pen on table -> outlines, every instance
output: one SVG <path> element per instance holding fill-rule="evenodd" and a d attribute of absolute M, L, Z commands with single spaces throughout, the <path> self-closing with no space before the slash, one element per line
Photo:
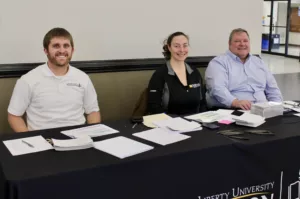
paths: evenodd
<path fill-rule="evenodd" d="M 136 123 L 132 126 L 132 128 L 136 128 L 134 127 L 138 124 Z"/>
<path fill-rule="evenodd" d="M 22 143 L 26 144 L 27 145 L 32 148 L 33 148 L 35 147 L 31 144 L 23 140 L 22 139 Z"/>

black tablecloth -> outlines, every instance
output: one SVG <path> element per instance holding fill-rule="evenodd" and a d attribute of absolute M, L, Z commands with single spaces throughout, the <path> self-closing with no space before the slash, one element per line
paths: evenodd
<path fill-rule="evenodd" d="M 100 198 L 111 199 L 120 198 L 171 199 L 175 198 L 196 199 L 259 198 L 263 199 L 278 198 L 286 199 L 291 192 L 291 199 L 298 197 L 300 159 L 297 154 L 300 149 L 300 118 L 292 115 L 269 118 L 266 123 L 257 128 L 269 130 L 275 133 L 275 136 L 246 135 L 251 139 L 247 141 L 230 139 L 215 132 L 219 131 L 205 129 L 201 131 L 186 133 L 192 138 L 166 146 L 162 146 L 140 139 L 131 134 L 148 129 L 142 125 L 137 125 L 134 129 L 129 121 L 116 121 L 105 124 L 120 131 L 121 133 L 94 138 L 94 141 L 103 140 L 121 135 L 155 147 L 153 150 L 121 160 L 115 157 L 93 148 L 84 150 L 60 152 L 52 150 L 13 157 L 1 141 L 0 146 L 0 189 L 1 197 L 6 198 L 30 199 L 39 198 L 47 199 L 60 198 L 84 199 L 89 198 Z M 61 139 L 68 138 L 59 132 L 63 129 L 70 129 L 75 127 L 52 129 L 4 136 L 1 140 L 6 140 L 32 136 L 41 135 L 45 138 L 54 138 Z M 223 125 L 220 129 L 250 129 L 250 128 L 233 125 Z"/>

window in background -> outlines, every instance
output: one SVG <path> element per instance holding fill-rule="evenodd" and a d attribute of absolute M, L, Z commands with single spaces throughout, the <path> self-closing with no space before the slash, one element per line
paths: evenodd
<path fill-rule="evenodd" d="M 300 5 L 300 1 L 299 3 L 297 3 L 294 1 L 293 0 L 291 4 L 290 15 L 290 27 L 289 32 L 288 51 L 288 55 L 295 56 L 299 56 L 300 52 L 300 18 L 299 14 L 300 8 L 299 10 Z"/>

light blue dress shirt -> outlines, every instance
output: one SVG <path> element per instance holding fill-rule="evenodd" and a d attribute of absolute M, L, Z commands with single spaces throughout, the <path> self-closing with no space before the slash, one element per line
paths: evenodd
<path fill-rule="evenodd" d="M 260 58 L 250 54 L 244 64 L 235 54 L 228 50 L 225 54 L 215 57 L 209 64 L 205 74 L 207 89 L 206 97 L 208 106 L 231 107 L 232 102 L 234 99 L 243 100 L 248 100 L 254 103 L 269 101 L 282 102 L 282 96 L 275 79 L 267 67 Z"/>

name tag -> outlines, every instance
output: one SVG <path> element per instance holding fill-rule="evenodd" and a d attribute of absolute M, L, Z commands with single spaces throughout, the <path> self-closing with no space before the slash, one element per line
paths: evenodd
<path fill-rule="evenodd" d="M 72 86 L 81 87 L 81 84 L 79 83 L 70 82 L 65 84 L 68 86 Z"/>
<path fill-rule="evenodd" d="M 191 84 L 190 83 L 189 88 L 196 88 L 201 86 L 200 83 L 196 83 L 198 84 Z"/>

